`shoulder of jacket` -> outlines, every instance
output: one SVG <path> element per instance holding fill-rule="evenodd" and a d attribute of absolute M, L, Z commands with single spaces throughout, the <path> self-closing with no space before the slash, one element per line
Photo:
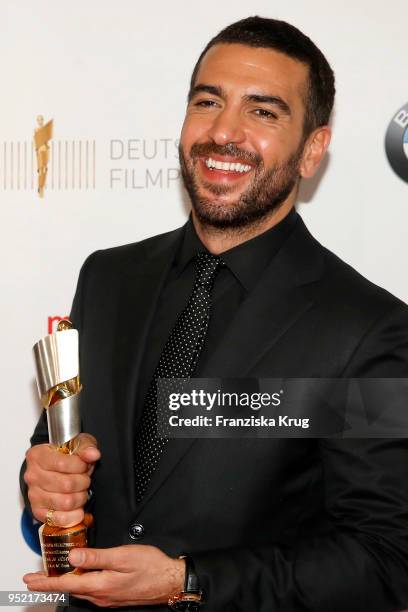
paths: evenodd
<path fill-rule="evenodd" d="M 350 265 L 326 248 L 322 247 L 325 253 L 325 266 L 324 283 L 330 295 L 331 300 L 335 300 L 346 305 L 359 307 L 367 313 L 379 314 L 399 308 L 408 312 L 408 306 L 404 302 L 382 287 L 369 280 Z"/>
<path fill-rule="evenodd" d="M 122 268 L 129 261 L 142 260 L 159 249 L 164 249 L 171 246 L 177 239 L 181 232 L 182 228 L 177 229 L 147 238 L 137 242 L 95 251 L 88 256 L 83 264 L 83 268 L 88 268 L 97 269 L 102 266 L 105 272 L 110 269 Z"/>

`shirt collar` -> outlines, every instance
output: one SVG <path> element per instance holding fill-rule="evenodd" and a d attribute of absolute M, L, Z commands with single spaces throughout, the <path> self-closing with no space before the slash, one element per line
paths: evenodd
<path fill-rule="evenodd" d="M 252 289 L 272 258 L 279 250 L 294 227 L 298 218 L 295 209 L 291 209 L 287 216 L 277 224 L 263 233 L 231 249 L 220 254 L 221 258 L 243 287 L 248 291 Z M 180 275 L 185 268 L 198 252 L 208 252 L 196 233 L 192 220 L 191 215 L 186 225 L 182 243 L 175 262 L 176 274 Z"/>

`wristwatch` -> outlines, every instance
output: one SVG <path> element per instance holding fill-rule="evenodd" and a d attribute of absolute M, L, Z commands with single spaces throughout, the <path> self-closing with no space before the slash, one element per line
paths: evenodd
<path fill-rule="evenodd" d="M 201 606 L 204 602 L 202 592 L 199 587 L 198 577 L 197 577 L 193 561 L 188 555 L 182 555 L 178 558 L 185 560 L 185 579 L 183 591 L 171 597 L 168 601 L 168 605 L 170 609 L 180 612 L 198 612 Z"/>

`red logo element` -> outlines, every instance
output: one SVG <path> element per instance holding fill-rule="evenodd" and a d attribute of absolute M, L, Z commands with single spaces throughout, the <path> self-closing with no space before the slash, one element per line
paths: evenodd
<path fill-rule="evenodd" d="M 62 320 L 69 319 L 69 316 L 60 316 L 56 315 L 58 316 L 48 316 L 48 334 L 52 334 L 57 331 L 57 327 L 58 323 Z"/>

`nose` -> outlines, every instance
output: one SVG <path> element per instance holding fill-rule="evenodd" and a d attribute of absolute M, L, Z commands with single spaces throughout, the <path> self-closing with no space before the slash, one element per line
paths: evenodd
<path fill-rule="evenodd" d="M 230 143 L 242 143 L 245 139 L 245 134 L 242 123 L 242 120 L 238 112 L 230 108 L 224 108 L 214 119 L 213 123 L 208 131 L 208 135 L 216 144 L 223 145 Z"/>

